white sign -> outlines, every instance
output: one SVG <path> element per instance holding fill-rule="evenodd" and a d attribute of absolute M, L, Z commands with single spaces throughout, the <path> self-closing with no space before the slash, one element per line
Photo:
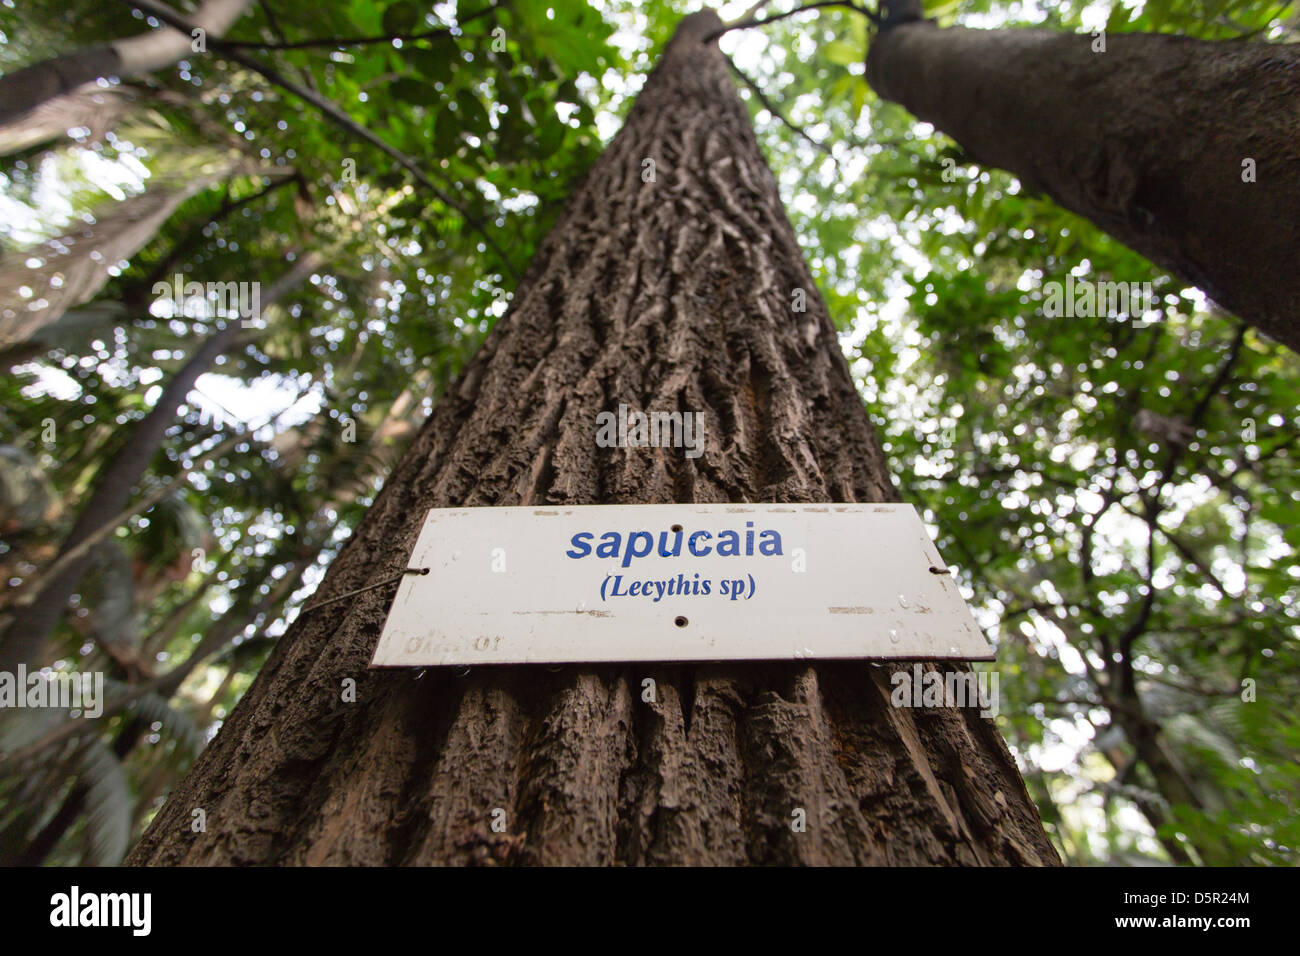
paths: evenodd
<path fill-rule="evenodd" d="M 991 660 L 993 655 L 913 507 L 899 504 L 722 505 L 664 505 L 484 508 L 431 510 L 407 566 L 429 571 L 409 574 L 401 581 L 371 666 L 420 666 L 516 663 L 862 658 Z"/>

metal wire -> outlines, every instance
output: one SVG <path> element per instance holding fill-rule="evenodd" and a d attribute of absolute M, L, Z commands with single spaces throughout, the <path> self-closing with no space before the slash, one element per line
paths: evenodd
<path fill-rule="evenodd" d="M 316 603 L 303 608 L 299 615 L 305 614 L 318 608 L 347 598 L 363 592 L 371 590 L 399 581 L 407 574 L 414 574 L 427 575 L 431 570 L 427 568 L 407 568 L 395 575 L 370 585 L 348 591 L 336 596 Z"/>

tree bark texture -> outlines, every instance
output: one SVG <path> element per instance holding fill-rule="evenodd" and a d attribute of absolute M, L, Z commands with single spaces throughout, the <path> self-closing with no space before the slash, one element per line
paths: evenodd
<path fill-rule="evenodd" d="M 971 710 L 892 708 L 888 667 L 864 662 L 581 666 L 367 671 L 394 589 L 391 585 L 301 613 L 222 730 L 168 800 L 129 859 L 134 864 L 1055 864 L 1057 859 L 1007 749 L 992 724 Z M 709 11 L 686 17 L 616 137 L 539 249 L 506 315 L 433 413 L 321 585 L 313 604 L 381 580 L 403 566 L 431 507 L 681 502 L 864 502 L 897 500 L 885 460 L 720 52 L 704 39 L 721 21 Z M 693 410 L 706 415 L 706 450 L 695 461 L 672 449 L 596 447 L 596 415 L 624 403 L 641 410 Z M 344 679 L 357 680 L 357 703 L 341 701 Z M 191 832 L 192 811 L 206 810 L 207 832 Z M 807 312 L 791 311 L 794 289 L 806 290 Z M 642 680 L 657 681 L 657 701 L 642 701 Z M 806 813 L 806 833 L 791 827 L 797 809 Z"/>
<path fill-rule="evenodd" d="M 1300 268 L 1300 45 L 1229 41 L 1211 42 L 1173 35 L 1109 34 L 1103 52 L 1093 52 L 1093 36 L 1024 29 L 996 31 L 946 28 L 922 20 L 884 29 L 869 47 L 867 79 L 882 98 L 895 101 L 956 140 L 976 162 L 1014 172 L 1029 188 L 1043 192 L 1164 268 L 1199 287 L 1220 305 L 1294 351 L 1300 351 Z M 1243 181 L 1244 161 L 1254 160 L 1255 182 Z"/>

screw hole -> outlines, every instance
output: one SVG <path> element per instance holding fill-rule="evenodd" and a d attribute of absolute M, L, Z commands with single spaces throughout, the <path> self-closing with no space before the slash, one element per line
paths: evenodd
<path fill-rule="evenodd" d="M 683 529 L 682 525 L 678 524 L 674 524 L 671 528 L 671 532 L 681 532 Z"/>
<path fill-rule="evenodd" d="M 674 622 L 677 627 L 685 627 L 688 623 L 688 619 L 684 616 L 677 616 Z"/>

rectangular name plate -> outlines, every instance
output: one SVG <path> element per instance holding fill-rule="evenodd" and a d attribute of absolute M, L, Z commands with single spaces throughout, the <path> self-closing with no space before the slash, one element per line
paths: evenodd
<path fill-rule="evenodd" d="M 376 667 L 581 662 L 868 658 L 992 660 L 993 654 L 911 504 L 843 505 L 672 505 L 477 508 L 430 511 L 407 566 L 430 569 L 426 575 L 408 574 L 401 582 L 371 664 Z"/>

